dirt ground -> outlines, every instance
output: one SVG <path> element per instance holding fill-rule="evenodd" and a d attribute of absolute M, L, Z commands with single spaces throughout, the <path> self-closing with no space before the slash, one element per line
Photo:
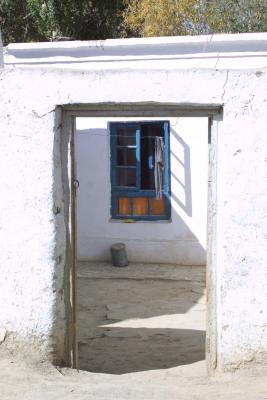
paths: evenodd
<path fill-rule="evenodd" d="M 0 400 L 118 400 L 198 400 L 267 400 L 267 368 L 248 370 L 233 374 L 226 374 L 220 377 L 208 378 L 205 373 L 205 366 L 203 361 L 187 365 L 166 369 L 132 373 L 120 375 L 92 373 L 83 371 L 78 372 L 70 369 L 57 369 L 49 364 L 36 364 L 8 358 L 0 360 Z"/>
<path fill-rule="evenodd" d="M 205 269 L 197 267 L 181 268 L 157 265 L 150 266 L 134 265 L 126 269 L 113 269 L 107 264 L 98 265 L 81 263 L 78 272 L 78 309 L 79 355 L 80 367 L 88 371 L 56 367 L 46 362 L 41 363 L 33 360 L 25 353 L 24 357 L 11 350 L 3 351 L 0 345 L 0 400 L 183 400 L 267 400 L 267 366 L 208 377 L 206 372 L 205 355 Z"/>
<path fill-rule="evenodd" d="M 107 263 L 89 263 L 83 262 L 78 265 L 77 294 L 77 324 L 78 332 L 79 364 L 81 369 L 93 372 L 116 374 L 155 370 L 174 367 L 204 360 L 205 356 L 205 315 L 206 309 L 205 286 L 205 267 L 182 266 L 154 264 L 131 264 L 126 268 L 116 268 Z"/>

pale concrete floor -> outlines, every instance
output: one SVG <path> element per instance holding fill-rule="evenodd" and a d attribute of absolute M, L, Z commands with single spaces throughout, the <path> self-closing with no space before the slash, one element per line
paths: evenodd
<path fill-rule="evenodd" d="M 122 374 L 134 372 L 166 369 L 197 362 L 205 359 L 205 267 L 188 267 L 168 265 L 132 264 L 125 268 L 116 268 L 107 263 L 95 263 L 81 262 L 78 267 L 77 282 L 77 324 L 78 332 L 79 364 L 81 369 L 93 372 L 113 374 Z"/>

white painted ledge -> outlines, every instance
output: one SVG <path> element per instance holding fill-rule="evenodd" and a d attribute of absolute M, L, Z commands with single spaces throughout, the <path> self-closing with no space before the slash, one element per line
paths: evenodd
<path fill-rule="evenodd" d="M 105 64 L 115 63 L 115 69 L 118 64 L 135 65 L 139 62 L 145 67 L 158 61 L 157 67 L 173 67 L 173 61 L 178 68 L 242 68 L 267 67 L 267 33 L 246 33 L 244 34 L 229 34 L 213 35 L 145 38 L 115 39 L 92 41 L 43 42 L 39 43 L 19 43 L 9 44 L 5 49 L 4 60 L 6 65 L 28 65 L 33 66 L 44 65 L 48 66 L 83 67 L 83 69 L 89 69 L 97 63 L 99 68 L 106 68 Z"/>

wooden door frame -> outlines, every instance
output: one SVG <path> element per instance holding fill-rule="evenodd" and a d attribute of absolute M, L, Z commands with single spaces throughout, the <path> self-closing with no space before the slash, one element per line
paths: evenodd
<path fill-rule="evenodd" d="M 67 255 L 66 271 L 68 278 L 66 292 L 69 296 L 66 307 L 67 331 L 66 350 L 68 363 L 73 368 L 78 368 L 78 355 L 76 331 L 76 251 L 77 247 L 76 220 L 76 190 L 75 186 L 76 172 L 75 147 L 75 121 L 77 117 L 162 117 L 209 117 L 209 151 L 208 204 L 207 233 L 207 264 L 206 268 L 207 304 L 206 347 L 206 361 L 208 373 L 212 374 L 216 369 L 217 365 L 217 259 L 216 254 L 217 222 L 217 158 L 218 130 L 219 124 L 222 120 L 222 106 L 217 104 L 190 104 L 158 103 L 150 102 L 148 103 L 105 103 L 62 105 L 63 145 L 61 149 L 62 156 L 67 162 L 67 182 L 65 190 L 65 200 L 68 217 L 67 235 L 69 239 L 67 245 Z"/>

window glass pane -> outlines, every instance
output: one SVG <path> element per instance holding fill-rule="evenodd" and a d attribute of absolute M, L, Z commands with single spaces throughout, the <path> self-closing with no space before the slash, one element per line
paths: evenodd
<path fill-rule="evenodd" d="M 121 215 L 131 215 L 131 199 L 126 197 L 119 197 L 118 202 L 118 214 Z"/>
<path fill-rule="evenodd" d="M 118 148 L 117 151 L 117 165 L 122 166 L 135 166 L 136 164 L 136 149 L 134 148 Z"/>
<path fill-rule="evenodd" d="M 141 189 L 146 190 L 155 190 L 154 166 L 155 164 L 155 136 L 164 137 L 164 129 L 163 124 L 145 124 L 141 126 Z"/>
<path fill-rule="evenodd" d="M 128 167 L 122 168 L 118 168 L 117 166 L 117 186 L 134 187 L 136 186 L 136 168 L 126 168 Z"/>
<path fill-rule="evenodd" d="M 123 128 L 118 128 L 117 131 L 117 144 L 120 145 L 124 146 L 131 145 L 136 145 L 136 128 L 132 127 L 128 127 Z"/>
<path fill-rule="evenodd" d="M 134 198 L 133 199 L 133 214 L 136 215 L 148 215 L 148 198 L 142 197 L 138 198 L 138 197 Z"/>
<path fill-rule="evenodd" d="M 151 199 L 150 200 L 150 205 L 151 215 L 165 215 L 166 213 L 166 202 L 164 198 L 160 199 L 153 198 Z"/>

